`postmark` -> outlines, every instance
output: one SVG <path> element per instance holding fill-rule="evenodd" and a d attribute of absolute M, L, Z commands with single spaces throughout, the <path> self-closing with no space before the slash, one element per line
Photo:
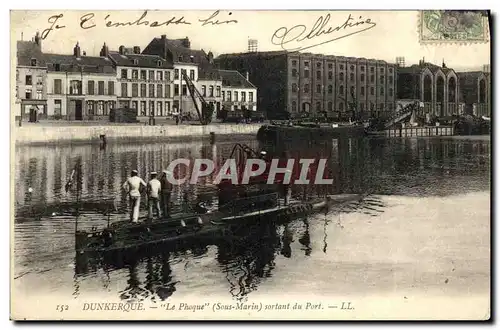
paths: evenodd
<path fill-rule="evenodd" d="M 487 12 L 483 11 L 451 10 L 422 10 L 419 16 L 419 35 L 421 43 L 484 43 L 489 41 L 489 34 Z"/>

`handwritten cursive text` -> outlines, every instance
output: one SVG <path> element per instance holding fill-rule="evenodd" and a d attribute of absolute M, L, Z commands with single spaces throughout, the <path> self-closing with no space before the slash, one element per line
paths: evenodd
<path fill-rule="evenodd" d="M 238 23 L 238 21 L 236 20 L 230 20 L 220 21 L 216 19 L 215 18 L 219 15 L 220 11 L 218 10 L 214 12 L 207 18 L 205 19 L 199 19 L 199 22 L 202 22 L 202 26 L 209 25 L 207 24 L 216 25 L 229 24 L 234 23 Z M 228 13 L 229 16 L 232 15 L 232 11 Z"/>
<path fill-rule="evenodd" d="M 106 23 L 105 24 L 106 27 L 111 27 L 134 26 L 139 26 L 143 25 L 151 27 L 157 27 L 164 26 L 172 24 L 178 24 L 191 25 L 191 23 L 187 22 L 183 16 L 179 18 L 173 17 L 168 20 L 162 22 L 156 21 L 150 21 L 145 19 L 148 13 L 147 11 L 144 11 L 142 15 L 138 19 L 134 21 L 122 22 L 113 22 L 109 20 L 110 15 L 107 15 L 105 18 Z"/>
<path fill-rule="evenodd" d="M 63 14 L 58 14 L 60 15 L 54 15 L 48 18 L 48 23 L 52 24 L 50 26 L 50 27 L 42 31 L 41 36 L 42 39 L 46 39 L 52 30 L 55 30 L 65 28 L 65 26 L 56 24 L 58 20 L 62 18 L 63 16 Z"/>
<path fill-rule="evenodd" d="M 330 14 L 325 15 L 327 16 L 320 16 L 311 28 L 309 28 L 302 24 L 293 26 L 292 28 L 282 27 L 278 28 L 271 37 L 271 42 L 275 45 L 279 45 L 283 50 L 292 51 L 298 51 L 308 49 L 354 35 L 370 29 L 376 26 L 376 23 L 369 18 L 364 19 L 360 16 L 358 20 L 354 20 L 351 13 L 342 25 L 334 26 L 329 26 Z M 336 34 L 333 38 L 310 45 L 300 45 L 295 48 L 289 48 L 286 46 L 294 42 L 299 44 L 307 40 L 312 40 L 324 36 L 330 35 L 335 32 L 343 33 L 340 36 Z M 354 30 L 358 26 L 363 28 Z"/>

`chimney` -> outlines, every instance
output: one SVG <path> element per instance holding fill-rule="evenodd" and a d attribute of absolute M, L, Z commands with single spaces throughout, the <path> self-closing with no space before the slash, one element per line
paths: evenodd
<path fill-rule="evenodd" d="M 140 47 L 138 46 L 134 46 L 133 48 L 133 52 L 134 54 L 138 54 L 142 53 L 140 51 Z"/>
<path fill-rule="evenodd" d="M 34 40 L 36 44 L 37 44 L 40 49 L 41 49 L 42 38 L 41 37 L 38 31 L 37 30 Z"/>
<path fill-rule="evenodd" d="M 246 80 L 249 81 L 249 73 L 250 72 L 246 71 Z"/>
<path fill-rule="evenodd" d="M 207 55 L 208 62 L 211 64 L 213 64 L 213 54 L 210 50 L 209 53 Z"/>
<path fill-rule="evenodd" d="M 109 53 L 109 51 L 108 47 L 105 42 L 100 52 L 100 56 L 103 57 L 108 57 Z"/>
<path fill-rule="evenodd" d="M 86 56 L 86 51 L 83 51 L 83 56 Z"/>
<path fill-rule="evenodd" d="M 79 43 L 78 41 L 74 48 L 74 55 L 76 58 L 80 58 L 81 56 L 81 50 L 79 44 Z"/>
<path fill-rule="evenodd" d="M 166 35 L 164 34 L 162 35 L 161 36 L 161 40 L 166 40 Z"/>
<path fill-rule="evenodd" d="M 119 47 L 119 54 L 124 55 L 125 51 L 125 47 L 122 45 L 120 46 Z"/>
<path fill-rule="evenodd" d="M 182 40 L 182 46 L 186 48 L 190 48 L 190 41 L 188 37 L 187 37 L 183 39 Z"/>

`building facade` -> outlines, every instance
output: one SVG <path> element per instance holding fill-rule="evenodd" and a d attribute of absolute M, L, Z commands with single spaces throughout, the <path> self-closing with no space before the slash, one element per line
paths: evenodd
<path fill-rule="evenodd" d="M 461 72 L 457 73 L 459 78 L 460 94 L 460 99 L 464 104 L 465 111 L 476 116 L 491 116 L 491 73 L 484 71 L 476 71 L 472 72 Z"/>
<path fill-rule="evenodd" d="M 395 110 L 396 76 L 395 65 L 380 61 L 361 58 L 333 56 L 305 53 L 269 52 L 256 52 L 252 53 L 232 54 L 221 55 L 216 60 L 217 65 L 222 69 L 236 70 L 241 73 L 248 72 L 253 83 L 260 90 L 257 107 L 266 111 L 269 118 L 281 117 L 285 113 L 297 114 L 302 113 L 317 115 L 326 115 L 335 118 L 361 118 L 373 116 L 382 116 Z"/>
<path fill-rule="evenodd" d="M 44 119 L 48 117 L 47 99 L 47 68 L 41 47 L 42 39 L 38 33 L 31 41 L 18 41 L 17 45 L 16 82 L 15 107 L 13 110 L 13 114 L 16 119 L 35 121 L 40 119 Z"/>
<path fill-rule="evenodd" d="M 398 67 L 398 99 L 403 100 L 412 100 L 419 101 L 424 105 L 420 109 L 420 115 L 430 114 L 440 117 L 460 114 L 461 104 L 459 94 L 459 79 L 456 72 L 452 69 L 446 67 L 445 62 L 441 67 L 421 60 L 418 65 L 413 65 L 409 67 Z"/>
<path fill-rule="evenodd" d="M 174 78 L 173 77 L 173 66 L 162 58 L 154 55 L 143 55 L 140 51 L 140 47 L 127 48 L 120 46 L 118 52 L 114 51 L 109 51 L 106 45 L 103 45 L 100 55 L 109 57 L 116 68 L 117 94 L 118 107 L 134 109 L 137 111 L 138 120 L 142 121 L 146 121 L 151 117 L 165 117 L 171 114 L 174 100 L 173 93 Z"/>

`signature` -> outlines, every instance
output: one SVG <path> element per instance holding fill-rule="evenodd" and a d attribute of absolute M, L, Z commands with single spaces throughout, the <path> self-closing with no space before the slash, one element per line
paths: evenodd
<path fill-rule="evenodd" d="M 146 9 L 136 20 L 124 21 L 112 20 L 110 14 L 105 15 L 103 20 L 100 21 L 93 12 L 86 13 L 79 18 L 79 25 L 81 29 L 86 30 L 97 27 L 101 24 L 107 28 L 116 28 L 134 26 L 145 26 L 153 28 L 174 25 L 193 25 L 184 16 L 178 17 L 174 16 L 163 21 L 148 19 L 148 12 Z M 206 18 L 198 19 L 202 26 L 212 25 L 213 26 L 238 23 L 238 21 L 234 19 L 224 19 L 218 16 L 222 14 L 217 9 Z M 49 27 L 42 31 L 41 38 L 45 39 L 50 35 L 52 31 L 59 30 L 67 27 L 61 23 L 64 17 L 62 13 L 48 18 Z M 228 16 L 233 15 L 229 11 Z"/>
<path fill-rule="evenodd" d="M 357 34 L 369 30 L 376 26 L 376 23 L 369 18 L 364 19 L 360 16 L 358 20 L 353 19 L 350 13 L 348 17 L 342 24 L 334 27 L 328 24 L 330 20 L 330 13 L 325 16 L 321 15 L 310 29 L 302 24 L 291 27 L 292 28 L 282 27 L 278 28 L 271 37 L 271 42 L 275 45 L 279 45 L 283 50 L 295 52 L 315 47 Z M 291 43 L 299 44 L 304 41 L 309 40 L 313 40 L 318 37 L 330 35 L 335 32 L 344 32 L 344 34 L 334 36 L 333 38 L 310 45 L 303 46 L 299 46 L 295 48 L 288 48 Z M 352 30 L 352 29 L 362 25 L 363 29 Z"/>

